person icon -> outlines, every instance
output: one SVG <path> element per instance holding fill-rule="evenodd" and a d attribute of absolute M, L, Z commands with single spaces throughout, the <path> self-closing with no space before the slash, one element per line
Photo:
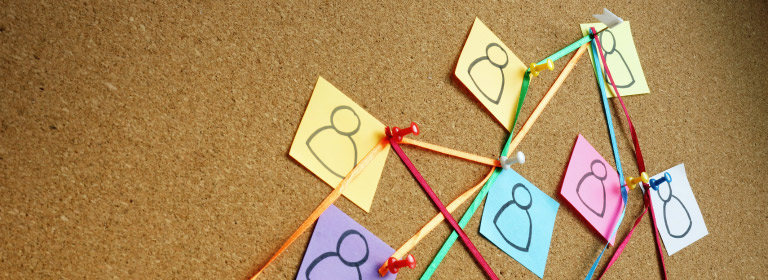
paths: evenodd
<path fill-rule="evenodd" d="M 614 34 L 608 29 L 599 34 L 601 44 L 606 62 L 606 64 L 611 65 L 610 70 L 617 88 L 629 88 L 635 83 L 635 79 L 626 61 L 620 51 L 616 49 L 616 42 Z M 606 83 L 610 84 L 610 79 L 606 79 Z"/>
<path fill-rule="evenodd" d="M 319 128 L 308 137 L 306 144 L 311 154 L 330 172 L 334 175 L 343 179 L 348 171 L 352 169 L 357 163 L 357 146 L 352 136 L 359 131 L 361 124 L 361 120 L 355 111 L 349 106 L 342 105 L 334 108 L 330 115 L 330 125 Z M 313 148 L 313 143 L 318 146 Z M 333 145 L 329 145 L 325 143 L 333 143 Z M 328 164 L 333 161 L 336 164 Z"/>
<path fill-rule="evenodd" d="M 665 173 L 666 180 L 660 184 L 658 184 L 659 188 L 656 192 L 659 197 L 663 202 L 663 213 L 665 226 L 669 235 L 675 238 L 684 238 L 692 228 L 692 220 L 688 210 L 679 198 L 672 194 L 671 184 L 671 177 L 669 173 Z M 681 218 L 676 219 L 674 223 L 670 225 L 668 221 L 668 213 L 684 213 L 686 214 L 687 222 L 681 221 Z M 682 217 L 682 215 L 674 215 L 677 217 Z M 664 194 L 661 194 L 663 190 Z"/>
<path fill-rule="evenodd" d="M 532 205 L 532 197 L 530 191 L 521 183 L 516 183 L 512 189 L 512 200 L 502 205 L 502 206 L 496 214 L 493 220 L 494 225 L 505 241 L 514 248 L 523 252 L 527 252 L 530 248 L 532 233 L 532 219 L 529 210 Z M 515 229 L 521 229 L 524 231 L 522 235 L 518 234 L 513 235 L 510 233 L 505 234 L 499 226 L 500 219 L 505 223 L 509 222 L 516 223 Z M 516 208 L 509 208 L 512 204 L 516 205 Z M 510 236 L 518 236 L 517 239 Z M 509 239 L 516 239 L 515 242 Z M 519 238 L 519 236 L 523 236 L 523 238 Z"/>
<path fill-rule="evenodd" d="M 498 105 L 504 89 L 505 79 L 503 69 L 508 65 L 509 59 L 505 50 L 498 43 L 489 43 L 486 48 L 486 55 L 475 60 L 469 65 L 468 72 L 469 76 L 476 87 L 488 100 L 494 104 Z"/>
<path fill-rule="evenodd" d="M 604 163 L 597 159 L 591 162 L 590 167 L 590 172 L 586 173 L 580 180 L 577 185 L 576 190 L 577 195 L 582 203 L 594 214 L 601 218 L 604 216 L 606 207 L 606 189 L 604 181 L 607 177 L 607 169 Z M 591 196 L 586 200 L 580 191 L 583 185 L 592 188 L 599 188 L 598 192 L 602 192 L 602 198 Z M 589 204 L 587 200 L 591 201 Z M 599 211 L 595 209 L 600 209 Z"/>
<path fill-rule="evenodd" d="M 322 254 L 313 260 L 307 268 L 305 272 L 305 276 L 307 280 L 311 279 L 310 277 L 313 270 L 322 266 L 327 266 L 325 271 L 332 271 L 335 275 L 335 279 L 355 279 L 362 280 L 361 266 L 366 262 L 369 256 L 369 249 L 367 240 L 360 232 L 351 229 L 342 233 L 337 242 L 336 248 L 335 252 L 327 252 Z M 352 268 L 356 271 L 352 272 L 338 268 L 344 266 Z M 357 248 L 365 247 L 364 253 Z M 339 267 L 339 262 L 343 265 Z"/>

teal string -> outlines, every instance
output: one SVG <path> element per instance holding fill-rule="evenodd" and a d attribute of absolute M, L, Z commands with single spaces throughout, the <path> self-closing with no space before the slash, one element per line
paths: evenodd
<path fill-rule="evenodd" d="M 624 204 L 619 220 L 614 227 L 608 240 L 611 240 L 615 235 L 624 217 L 626 210 L 628 199 L 627 189 L 623 187 L 624 178 L 619 153 L 612 121 L 611 113 L 608 102 L 603 75 L 599 62 L 600 62 L 600 58 L 597 52 L 596 42 L 591 39 L 593 61 L 596 61 L 593 64 L 597 78 L 597 82 L 600 93 L 604 111 L 615 162 L 619 177 L 619 181 L 622 185 L 621 190 L 622 199 Z M 608 241 L 595 261 L 585 278 L 585 280 L 591 279 L 602 257 L 609 245 L 609 241 Z M 589 34 L 592 34 L 591 29 Z"/>
<path fill-rule="evenodd" d="M 486 196 L 502 169 L 497 167 L 477 195 L 459 222 L 459 226 L 463 229 L 468 223 Z M 430 279 L 455 242 L 458 238 L 458 233 L 455 231 L 452 232 L 428 267 L 420 279 L 425 280 Z M 525 72 L 519 97 L 515 116 L 512 128 L 505 143 L 502 150 L 501 155 L 507 155 L 513 136 L 513 132 L 529 86 L 530 80 L 530 68 Z M 538 63 L 539 64 L 545 62 L 549 59 L 555 61 L 574 51 L 583 45 L 591 41 L 591 36 L 585 36 L 575 42 L 556 52 Z"/>

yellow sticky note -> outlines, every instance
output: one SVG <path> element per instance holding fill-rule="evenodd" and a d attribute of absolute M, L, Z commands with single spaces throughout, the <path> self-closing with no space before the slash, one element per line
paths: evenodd
<path fill-rule="evenodd" d="M 296 160 L 328 184 L 335 188 L 354 166 L 385 136 L 384 125 L 323 78 L 319 77 L 306 110 L 300 123 L 289 153 Z M 379 154 L 374 159 L 357 178 L 341 193 L 368 213 L 387 157 L 389 145 L 384 152 Z"/>
<path fill-rule="evenodd" d="M 634 44 L 629 21 L 625 22 L 613 28 L 604 31 L 598 35 L 605 58 L 612 76 L 621 95 L 625 96 L 650 93 L 640 62 L 637 51 Z M 598 31 L 602 30 L 606 26 L 602 23 L 580 24 L 583 35 L 589 34 L 589 28 L 593 27 Z M 615 94 L 606 75 L 604 80 L 608 89 L 609 97 L 615 97 Z M 592 63 L 596 63 L 593 58 Z M 601 64 L 601 69 L 605 72 Z M 591 45 L 589 50 L 591 54 Z"/>
<path fill-rule="evenodd" d="M 456 76 L 476 97 L 506 129 L 511 131 L 513 124 L 523 78 L 527 67 L 489 28 L 476 18 L 458 61 L 455 72 Z"/>

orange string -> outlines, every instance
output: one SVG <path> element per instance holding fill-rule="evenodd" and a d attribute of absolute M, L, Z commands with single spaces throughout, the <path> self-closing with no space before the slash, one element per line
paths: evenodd
<path fill-rule="evenodd" d="M 403 138 L 400 144 L 405 144 L 414 146 L 419 147 L 430 150 L 440 153 L 474 162 L 484 164 L 491 166 L 501 167 L 499 160 L 489 158 L 480 156 L 444 147 L 432 144 L 411 139 L 407 138 Z"/>
<path fill-rule="evenodd" d="M 385 137 L 360 161 L 338 185 L 320 204 L 300 226 L 295 232 L 293 232 L 285 242 L 272 256 L 256 273 L 253 277 L 249 278 L 252 280 L 256 279 L 260 274 L 304 232 L 312 226 L 312 225 L 327 208 L 335 202 L 349 184 L 352 181 L 358 177 L 369 163 L 372 162 L 376 155 L 383 151 L 389 143 L 388 138 Z"/>
<path fill-rule="evenodd" d="M 553 83 L 549 90 L 545 94 L 520 130 L 511 141 L 509 147 L 509 154 L 515 151 L 517 147 L 546 107 L 549 102 L 554 96 L 576 64 L 579 59 L 586 50 L 588 44 L 583 44 L 577 51 L 564 68 L 561 73 Z"/>
<path fill-rule="evenodd" d="M 418 244 L 419 241 L 425 237 L 438 225 L 445 219 L 442 213 L 439 213 L 434 217 L 421 229 L 405 243 L 391 256 L 399 260 L 401 259 Z M 473 196 L 485 183 L 489 179 L 495 168 L 492 168 L 485 177 L 478 184 L 466 191 L 445 207 L 450 212 L 452 212 L 467 200 Z M 387 262 L 385 261 L 379 269 L 379 273 L 382 277 L 386 275 L 387 271 Z M 404 144 L 406 139 L 403 139 Z"/>

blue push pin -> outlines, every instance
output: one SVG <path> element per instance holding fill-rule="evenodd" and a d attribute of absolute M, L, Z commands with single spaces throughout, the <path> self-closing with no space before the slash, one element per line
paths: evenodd
<path fill-rule="evenodd" d="M 649 183 L 652 189 L 656 191 L 658 190 L 658 185 L 665 182 L 670 183 L 671 183 L 672 179 L 670 174 L 667 172 L 665 172 L 663 177 L 662 178 L 657 180 L 655 179 L 650 179 L 650 181 Z"/>

